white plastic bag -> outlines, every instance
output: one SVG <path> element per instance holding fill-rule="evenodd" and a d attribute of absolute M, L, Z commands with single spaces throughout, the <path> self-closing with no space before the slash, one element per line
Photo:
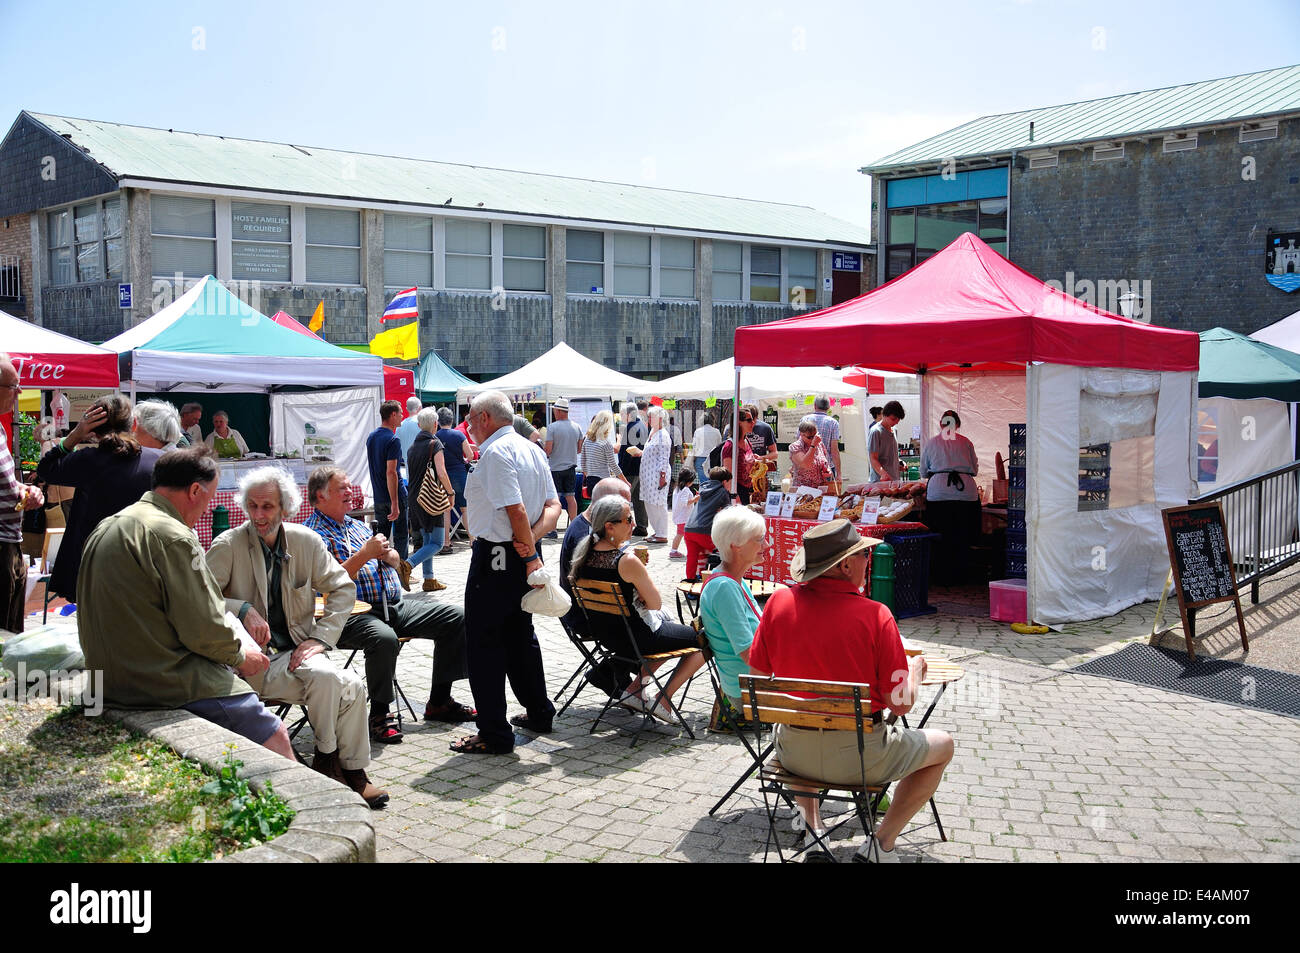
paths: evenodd
<path fill-rule="evenodd" d="M 530 586 L 542 586 L 531 590 L 521 598 L 521 607 L 525 612 L 559 618 L 567 614 L 572 606 L 572 599 L 558 584 L 544 566 L 530 574 L 527 580 Z"/>
<path fill-rule="evenodd" d="M 68 672 L 85 668 L 85 662 L 76 627 L 68 624 L 51 623 L 5 638 L 0 665 L 17 675 L 20 662 L 24 665 L 26 673 L 45 672 Z"/>

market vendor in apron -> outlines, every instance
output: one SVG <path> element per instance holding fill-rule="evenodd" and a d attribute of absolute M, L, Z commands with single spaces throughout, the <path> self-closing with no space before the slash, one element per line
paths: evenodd
<path fill-rule="evenodd" d="M 205 443 L 221 458 L 240 458 L 249 454 L 249 448 L 239 432 L 229 426 L 229 414 L 222 409 L 213 414 L 214 430 L 206 436 Z"/>
<path fill-rule="evenodd" d="M 927 479 L 925 522 L 933 531 L 942 534 L 942 539 L 931 551 L 932 578 L 936 585 L 961 585 L 968 581 L 970 550 L 980 531 L 981 509 L 975 478 L 978 472 L 978 462 L 975 448 L 970 440 L 959 433 L 961 419 L 955 410 L 946 410 L 940 418 L 938 434 L 926 441 L 921 457 L 920 472 L 923 479 Z"/>

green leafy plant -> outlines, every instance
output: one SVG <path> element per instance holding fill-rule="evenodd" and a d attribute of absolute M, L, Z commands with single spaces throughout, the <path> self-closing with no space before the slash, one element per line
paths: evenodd
<path fill-rule="evenodd" d="M 23 469 L 33 469 L 41 454 L 40 442 L 37 436 L 38 420 L 30 415 L 22 412 L 16 412 L 14 416 L 14 425 L 17 438 L 18 452 L 17 457 Z"/>
<path fill-rule="evenodd" d="M 227 746 L 225 762 L 216 778 L 201 789 L 201 793 L 220 797 L 228 802 L 223 810 L 221 828 L 223 836 L 245 843 L 252 841 L 266 842 L 287 830 L 295 814 L 282 799 L 274 793 L 272 784 L 268 781 L 260 793 L 253 793 L 246 781 L 237 775 L 244 762 L 236 759 L 234 746 Z"/>

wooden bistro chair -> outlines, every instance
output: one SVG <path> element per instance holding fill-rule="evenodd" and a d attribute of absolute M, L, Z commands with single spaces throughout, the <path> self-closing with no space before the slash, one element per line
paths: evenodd
<path fill-rule="evenodd" d="M 633 610 L 624 597 L 622 589 L 617 583 L 609 581 L 581 580 L 574 583 L 571 594 L 574 602 L 581 610 L 589 624 L 593 613 L 617 616 L 621 619 L 635 654 L 628 656 L 606 649 L 606 659 L 632 666 L 638 674 L 649 669 L 650 665 L 696 653 L 700 650 L 694 647 L 648 655 L 641 652 L 630 622 Z M 671 699 L 665 698 L 673 717 L 692 740 L 696 737 Z M 609 698 L 589 730 L 594 733 L 602 719 L 617 702 L 618 695 Z M 635 746 L 640 734 L 654 720 L 648 711 L 643 714 L 641 723 L 632 734 L 631 745 Z M 661 696 L 664 687 L 655 671 L 649 675 Z M 689 684 L 681 690 L 684 699 L 689 690 Z"/>
<path fill-rule="evenodd" d="M 738 737 L 750 756 L 751 763 L 725 794 L 715 803 L 708 813 L 711 817 L 729 800 L 752 775 L 762 767 L 764 761 L 772 752 L 773 743 L 770 739 L 760 753 L 748 736 L 753 727 L 742 722 L 739 713 L 732 706 L 722 690 L 713 650 L 701 619 L 697 618 L 691 623 L 697 634 L 715 696 L 714 714 L 710 724 L 722 726 L 718 730 L 731 732 Z"/>
<path fill-rule="evenodd" d="M 742 674 L 739 678 L 746 715 L 755 729 L 755 747 L 761 746 L 761 729 L 781 725 L 856 732 L 859 754 L 865 750 L 865 736 L 881 725 L 881 713 L 871 711 L 870 688 L 866 684 L 817 681 Z M 777 815 L 779 807 L 784 805 L 797 812 L 795 797 L 819 794 L 824 802 L 852 804 L 853 810 L 828 829 L 823 839 L 810 830 L 806 831 L 804 844 L 788 855 L 791 860 L 810 848 L 822 849 L 833 859 L 827 842 L 832 832 L 856 817 L 860 820 L 870 850 L 875 848 L 876 804 L 886 789 L 886 785 L 867 785 L 864 768 L 861 783 L 832 789 L 822 780 L 797 776 L 786 770 L 773 753 L 764 760 L 758 772 L 759 781 L 769 822 L 769 835 L 765 847 L 765 860 L 774 843 L 781 862 L 788 860 L 777 834 Z M 812 698 L 793 697 L 794 692 L 814 694 Z"/>
<path fill-rule="evenodd" d="M 394 699 L 396 703 L 397 729 L 403 731 L 402 712 L 404 706 L 408 712 L 413 722 L 418 724 L 419 720 L 408 698 L 400 685 L 395 670 L 393 679 Z M 360 649 L 352 649 L 342 668 L 349 669 Z M 399 646 L 399 658 L 401 648 L 411 641 L 410 637 L 399 636 L 398 640 Z"/>
<path fill-rule="evenodd" d="M 611 657 L 611 653 L 595 640 L 574 629 L 564 618 L 560 618 L 561 626 L 570 640 L 581 656 L 582 660 L 552 699 L 557 702 L 576 680 L 577 684 L 572 693 L 557 712 L 555 717 L 561 717 L 586 686 L 591 683 L 592 678 L 599 666 Z"/>

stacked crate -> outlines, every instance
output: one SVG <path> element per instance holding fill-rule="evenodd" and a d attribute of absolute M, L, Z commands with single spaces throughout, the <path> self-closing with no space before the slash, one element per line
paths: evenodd
<path fill-rule="evenodd" d="M 1079 474 L 1078 511 L 1103 510 L 1109 508 L 1110 452 L 1110 443 L 1105 443 L 1080 448 L 1079 457 Z"/>
<path fill-rule="evenodd" d="M 1014 423 L 1009 425 L 1008 505 L 1005 551 L 1005 577 L 1010 578 L 1026 578 L 1027 543 L 1025 513 L 1025 503 L 1027 488 L 1027 425 L 1023 423 Z"/>

